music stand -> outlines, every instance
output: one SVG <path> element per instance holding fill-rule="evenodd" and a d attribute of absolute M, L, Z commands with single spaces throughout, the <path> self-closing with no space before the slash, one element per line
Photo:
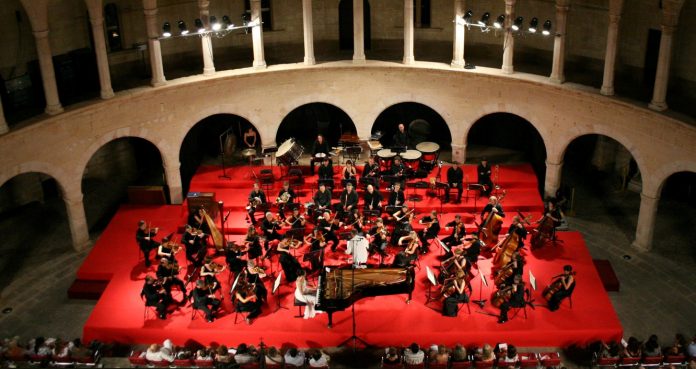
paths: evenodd
<path fill-rule="evenodd" d="M 427 292 L 425 305 L 427 306 L 429 303 L 436 300 L 437 299 L 432 296 L 432 293 L 431 288 L 438 285 L 437 281 L 431 269 L 426 264 L 426 271 L 427 279 L 431 282 L 429 283 Z"/>
<path fill-rule="evenodd" d="M 281 305 L 280 303 L 279 290 L 281 279 L 283 272 L 284 271 L 280 271 L 274 282 L 274 285 L 272 290 L 272 294 L 274 294 L 276 301 L 276 309 L 273 311 L 276 312 L 281 309 L 290 310 L 286 307 Z"/>
<path fill-rule="evenodd" d="M 484 309 L 483 308 L 487 299 L 482 299 L 482 288 L 485 283 L 486 288 L 487 286 L 488 288 L 488 283 L 486 278 L 480 268 L 479 269 L 480 282 L 479 293 L 479 299 L 477 300 L 472 300 L 472 302 L 478 305 L 479 305 L 480 309 Z"/>
<path fill-rule="evenodd" d="M 370 348 L 375 347 L 356 335 L 356 330 L 355 307 L 355 303 L 351 303 L 352 326 L 352 335 L 348 338 L 339 344 L 338 347 L 345 346 L 352 341 L 353 348 L 353 352 L 357 351 L 356 350 L 356 345 L 358 341 L 366 347 L 364 348 Z M 351 268 L 351 296 L 354 292 L 355 282 L 355 264 Z"/>

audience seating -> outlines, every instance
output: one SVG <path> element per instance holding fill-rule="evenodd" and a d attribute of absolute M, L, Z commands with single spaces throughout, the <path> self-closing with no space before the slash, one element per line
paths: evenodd
<path fill-rule="evenodd" d="M 658 366 L 662 365 L 662 356 L 646 356 L 641 360 L 640 364 L 645 367 Z"/>
<path fill-rule="evenodd" d="M 669 356 L 665 356 L 664 361 L 663 363 L 666 365 L 670 365 L 681 366 L 685 367 L 687 364 L 687 360 L 686 356 L 682 355 L 674 356 L 667 355 Z"/>
<path fill-rule="evenodd" d="M 140 356 L 143 353 L 140 351 L 133 351 L 129 356 L 129 361 L 132 367 L 144 367 L 148 366 L 148 362 L 145 358 Z"/>
<path fill-rule="evenodd" d="M 492 361 L 475 361 L 473 365 L 475 369 L 490 369 L 494 367 L 495 363 L 495 362 L 491 360 Z"/>
<path fill-rule="evenodd" d="M 618 366 L 620 368 L 625 368 L 635 366 L 640 362 L 640 358 L 634 357 L 624 357 L 619 361 Z"/>
<path fill-rule="evenodd" d="M 189 359 L 175 359 L 172 364 L 176 367 L 190 367 L 194 365 L 193 360 Z"/>
<path fill-rule="evenodd" d="M 535 353 L 530 353 L 526 352 L 528 353 L 518 353 L 519 360 L 517 365 L 521 368 L 535 368 L 539 365 L 539 361 L 538 358 Z"/>
<path fill-rule="evenodd" d="M 215 367 L 215 362 L 212 360 L 193 360 L 194 366 L 198 368 L 211 368 Z"/>
<path fill-rule="evenodd" d="M 452 362 L 450 364 L 450 369 L 468 369 L 472 367 L 473 365 L 473 363 L 472 362 L 467 360 L 468 361 Z"/>
<path fill-rule="evenodd" d="M 560 356 L 557 352 L 545 352 L 537 354 L 542 367 L 547 368 L 554 368 L 561 367 L 561 363 Z"/>

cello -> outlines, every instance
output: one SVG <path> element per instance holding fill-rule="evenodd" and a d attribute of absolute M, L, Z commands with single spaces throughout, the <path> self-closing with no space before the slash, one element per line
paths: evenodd
<path fill-rule="evenodd" d="M 495 255 L 492 262 L 492 267 L 495 269 L 501 269 L 511 261 L 514 251 L 518 249 L 519 245 L 519 235 L 515 232 L 512 229 L 505 239 L 501 243 L 498 247 L 498 250 Z"/>
<path fill-rule="evenodd" d="M 542 295 L 545 300 L 549 301 L 556 293 L 564 288 L 564 277 L 569 276 L 575 276 L 577 272 L 573 271 L 568 274 L 564 274 L 558 275 L 551 279 L 555 279 L 551 284 L 544 289 Z"/>
<path fill-rule="evenodd" d="M 501 230 L 503 221 L 503 217 L 492 211 L 488 213 L 488 214 L 485 220 L 479 227 L 479 238 L 484 244 L 491 245 L 496 245 L 499 241 L 498 236 Z M 502 194 L 498 199 L 497 203 L 500 204 L 506 195 L 504 190 Z"/>
<path fill-rule="evenodd" d="M 547 215 L 544 215 L 536 229 L 533 230 L 533 234 L 531 238 L 531 245 L 532 249 L 541 248 L 546 242 L 552 238 L 553 231 L 555 227 L 555 223 L 553 219 Z"/>

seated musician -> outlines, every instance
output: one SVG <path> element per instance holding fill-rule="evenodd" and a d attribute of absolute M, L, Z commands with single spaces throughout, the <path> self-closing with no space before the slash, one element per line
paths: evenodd
<path fill-rule="evenodd" d="M 279 242 L 277 249 L 280 255 L 279 262 L 284 272 L 285 279 L 289 282 L 294 282 L 297 278 L 299 269 L 301 271 L 301 265 L 293 255 L 291 250 L 294 250 L 298 248 L 302 245 L 302 239 L 294 239 L 286 237 Z"/>
<path fill-rule="evenodd" d="M 244 248 L 247 252 L 248 259 L 256 259 L 262 255 L 262 251 L 260 242 L 260 238 L 255 227 L 253 226 L 249 226 L 243 242 L 245 246 Z"/>
<path fill-rule="evenodd" d="M 401 183 L 397 182 L 394 185 L 393 189 L 390 194 L 387 205 L 391 207 L 398 207 L 402 206 L 405 202 L 405 196 Z"/>
<path fill-rule="evenodd" d="M 245 268 L 246 280 L 247 282 L 253 284 L 255 288 L 254 292 L 261 302 L 267 301 L 267 290 L 264 284 L 263 279 L 267 276 L 264 269 L 256 265 L 256 263 L 252 260 L 248 260 L 246 270 Z"/>
<path fill-rule="evenodd" d="M 167 292 L 159 282 L 151 275 L 147 275 L 145 278 L 145 282 L 140 294 L 141 298 L 145 298 L 145 305 L 148 306 L 155 307 L 159 318 L 163 320 L 166 319 L 167 310 L 172 301 L 171 294 Z"/>
<path fill-rule="evenodd" d="M 221 304 L 221 300 L 217 298 L 213 292 L 208 288 L 203 280 L 197 280 L 195 289 L 191 293 L 193 301 L 193 308 L 203 311 L 205 314 L 207 322 L 213 322 L 216 314 Z"/>
<path fill-rule="evenodd" d="M 363 230 L 364 222 L 363 224 L 364 216 L 359 212 L 359 208 L 355 207 L 348 215 L 344 228 L 347 230 L 352 227 L 356 232 L 362 235 L 364 233 Z"/>
<path fill-rule="evenodd" d="M 391 175 L 395 177 L 399 178 L 399 180 L 403 180 L 407 174 L 407 168 L 403 162 L 400 156 L 396 156 L 395 158 L 394 156 L 393 162 L 390 169 L 391 171 Z"/>
<path fill-rule="evenodd" d="M 153 239 L 157 232 L 158 232 L 158 228 L 154 228 L 148 229 L 149 228 L 147 224 L 143 219 L 138 222 L 138 228 L 136 232 L 136 240 L 140 249 L 144 256 L 145 262 L 145 266 L 148 267 L 151 265 L 150 256 L 150 252 L 154 249 L 159 247 L 159 243 Z"/>
<path fill-rule="evenodd" d="M 185 302 L 186 298 L 186 288 L 184 283 L 181 279 L 177 278 L 181 268 L 176 261 L 171 262 L 166 258 L 162 258 L 156 272 L 156 275 L 159 281 L 161 281 L 162 285 L 167 292 L 171 295 L 171 289 L 173 285 L 178 286 L 183 295 L 181 303 Z"/>
<path fill-rule="evenodd" d="M 367 262 L 368 258 L 369 240 L 358 234 L 357 230 L 351 230 L 351 238 L 348 242 L 346 252 L 346 254 L 353 256 L 353 266 L 356 268 L 365 268 L 364 264 Z"/>
<path fill-rule="evenodd" d="M 326 210 L 330 208 L 331 204 L 331 198 L 332 196 L 331 191 L 327 189 L 325 183 L 319 183 L 319 190 L 314 194 L 313 198 L 314 202 L 314 206 L 310 214 L 313 220 L 313 221 Z"/>
<path fill-rule="evenodd" d="M 337 230 L 340 228 L 340 221 L 337 228 L 336 222 L 338 221 L 336 215 L 333 219 L 328 211 L 323 214 L 318 223 L 317 226 L 321 232 L 326 243 L 330 241 L 332 242 L 331 250 L 335 251 L 338 245 L 339 240 L 335 232 Z"/>
<path fill-rule="evenodd" d="M 296 195 L 293 189 L 289 185 L 289 181 L 284 181 L 282 189 L 280 190 L 277 199 L 276 197 L 276 202 L 278 205 L 278 213 L 281 219 L 285 220 L 286 216 L 285 215 L 286 206 L 294 203 Z"/>
<path fill-rule="evenodd" d="M 264 204 L 267 202 L 266 197 L 263 191 L 259 187 L 259 183 L 255 182 L 248 198 L 249 204 L 247 207 L 247 210 L 251 224 L 256 226 L 256 220 L 254 214 L 258 205 Z"/>
<path fill-rule="evenodd" d="M 457 214 L 454 220 L 446 224 L 445 227 L 446 230 L 452 229 L 451 234 L 441 240 L 443 244 L 449 247 L 460 245 L 465 238 L 466 232 L 465 226 L 461 218 L 461 215 Z"/>
<path fill-rule="evenodd" d="M 444 282 L 442 286 L 442 297 L 444 298 L 442 314 L 443 316 L 456 317 L 458 313 L 458 303 L 467 302 L 469 298 L 466 293 L 467 284 L 466 277 L 467 273 L 463 270 L 459 270 L 454 273 L 452 277 Z"/>
<path fill-rule="evenodd" d="M 371 237 L 370 248 L 370 252 L 375 252 L 384 255 L 386 254 L 387 240 L 388 234 L 387 229 L 383 222 L 382 218 L 377 218 L 373 227 L 368 231 L 368 235 Z"/>
<path fill-rule="evenodd" d="M 480 215 L 481 219 L 481 223 L 483 224 L 491 211 L 501 217 L 505 217 L 505 214 L 503 210 L 502 205 L 498 202 L 498 198 L 495 196 L 489 196 L 489 202 L 482 210 Z"/>
<path fill-rule="evenodd" d="M 264 244 L 264 248 L 267 252 L 269 249 L 269 243 L 274 240 L 280 240 L 283 238 L 281 234 L 278 233 L 278 231 L 281 227 L 280 222 L 275 218 L 271 212 L 266 212 L 265 216 L 261 225 L 261 229 L 262 229 L 265 240 Z"/>
<path fill-rule="evenodd" d="M 213 261 L 212 257 L 206 257 L 204 264 L 201 268 L 200 272 L 200 276 L 205 280 L 206 286 L 212 290 L 212 291 L 216 291 L 220 289 L 221 285 L 216 275 L 225 270 L 225 266 L 218 264 Z"/>
<path fill-rule="evenodd" d="M 202 231 L 207 234 L 210 234 L 210 229 L 208 224 L 205 219 L 205 209 L 202 207 L 198 207 L 193 209 L 189 214 L 187 223 Z"/>
<path fill-rule="evenodd" d="M 436 238 L 440 230 L 440 226 L 438 216 L 436 210 L 431 210 L 430 215 L 426 216 L 419 220 L 419 224 L 425 225 L 425 228 L 418 232 L 418 236 L 420 240 L 422 247 L 420 252 L 424 254 L 428 252 L 428 242 L 433 239 Z"/>
<path fill-rule="evenodd" d="M 483 187 L 481 193 L 481 194 L 485 196 L 489 196 L 492 190 L 493 186 L 491 179 L 491 167 L 486 159 L 487 158 L 483 158 L 481 162 L 477 167 L 477 171 L 478 177 L 477 183 Z"/>
<path fill-rule="evenodd" d="M 314 175 L 314 166 L 316 162 L 323 163 L 324 159 L 328 160 L 329 150 L 329 145 L 324 139 L 323 135 L 319 134 L 313 144 L 311 153 L 312 157 L 310 160 L 310 171 L 311 175 Z M 319 177 L 321 178 L 321 174 Z"/>
<path fill-rule="evenodd" d="M 182 237 L 182 241 L 185 247 L 185 252 L 187 260 L 196 267 L 200 267 L 202 265 L 205 252 L 204 234 L 195 230 L 191 225 L 185 225 L 185 231 Z"/>
<path fill-rule="evenodd" d="M 162 239 L 162 243 L 159 246 L 157 252 L 157 257 L 160 259 L 165 258 L 171 261 L 175 261 L 175 253 L 174 248 L 175 244 L 169 240 L 170 239 L 166 237 Z"/>
<path fill-rule="evenodd" d="M 551 229 L 551 234 L 549 235 L 549 239 L 554 240 L 556 239 L 556 227 L 560 226 L 562 222 L 563 218 L 563 213 L 561 209 L 556 204 L 556 202 L 553 198 L 546 203 L 544 211 L 544 216 L 537 221 L 537 223 L 541 223 L 545 218 L 551 219 L 553 226 Z"/>
<path fill-rule="evenodd" d="M 305 260 L 309 260 L 311 265 L 311 270 L 314 271 L 318 270 L 321 265 L 320 260 L 320 252 L 327 244 L 322 232 L 319 227 L 315 227 L 310 235 L 305 236 L 305 242 L 310 244 L 310 249 L 305 258 Z"/>
<path fill-rule="evenodd" d="M 255 293 L 252 285 L 252 287 L 246 288 L 243 286 L 236 289 L 235 297 L 236 301 L 236 307 L 237 311 L 244 312 L 248 312 L 246 319 L 247 324 L 252 324 L 253 320 L 261 314 L 261 308 L 262 304 L 261 300 Z"/>
<path fill-rule="evenodd" d="M 257 138 L 257 134 L 253 127 L 249 127 L 245 132 L 243 136 L 243 140 L 247 148 L 255 148 L 256 146 Z"/>
<path fill-rule="evenodd" d="M 397 148 L 401 148 L 406 149 L 409 143 L 409 139 L 408 134 L 405 129 L 405 127 L 403 123 L 399 123 L 398 126 L 397 131 L 393 136 L 393 143 L 392 147 Z"/>
<path fill-rule="evenodd" d="M 500 315 L 497 323 L 504 323 L 508 321 L 508 316 L 507 314 L 510 308 L 515 307 L 524 307 L 526 303 L 525 298 L 525 285 L 523 281 L 521 275 L 516 275 L 514 278 L 513 284 L 498 291 L 503 294 L 509 294 L 509 299 L 503 302 L 500 306 Z"/>
<path fill-rule="evenodd" d="M 367 190 L 364 194 L 364 210 L 376 211 L 378 216 L 381 211 L 382 201 L 382 197 L 378 190 L 377 192 L 372 184 L 367 184 Z"/>
<path fill-rule="evenodd" d="M 414 216 L 413 211 L 409 210 L 406 205 L 402 205 L 400 209 L 391 215 L 391 217 L 395 222 L 391 242 L 394 245 L 398 245 L 395 241 L 399 238 L 412 231 L 411 222 Z"/>
<path fill-rule="evenodd" d="M 524 241 L 527 237 L 528 233 L 521 220 L 520 216 L 514 216 L 508 232 L 515 232 L 519 236 L 518 249 L 524 247 Z"/>
<path fill-rule="evenodd" d="M 563 274 L 559 276 L 555 282 L 556 286 L 549 286 L 555 290 L 548 299 L 548 307 L 550 311 L 557 311 L 562 300 L 572 295 L 575 287 L 575 281 L 573 269 L 571 265 L 565 265 L 563 268 Z"/>
<path fill-rule="evenodd" d="M 495 283 L 497 287 L 501 284 L 510 285 L 514 282 L 514 275 L 523 275 L 525 262 L 518 249 L 514 251 L 507 265 L 500 269 L 495 271 Z"/>
<path fill-rule="evenodd" d="M 393 264 L 394 267 L 406 267 L 419 257 L 417 253 L 419 247 L 418 242 L 418 237 L 415 231 L 412 231 L 407 235 L 399 238 L 397 244 L 399 245 L 406 244 L 406 249 L 398 253 L 395 257 Z"/>
<path fill-rule="evenodd" d="M 457 188 L 457 198 L 455 203 L 460 203 L 463 191 L 463 170 L 455 160 L 447 171 L 447 179 L 449 187 L 450 188 Z M 445 190 L 445 203 L 448 203 L 450 199 L 449 189 Z"/>
<path fill-rule="evenodd" d="M 348 183 L 352 183 L 355 188 L 357 185 L 357 171 L 351 160 L 347 160 L 342 172 L 342 185 L 345 187 Z"/>
<path fill-rule="evenodd" d="M 303 215 L 300 214 L 299 207 L 294 207 L 291 216 L 285 219 L 285 224 L 289 226 L 292 230 L 299 229 L 304 229 L 306 222 L 306 220 Z"/>
<path fill-rule="evenodd" d="M 353 208 L 357 207 L 359 199 L 358 194 L 354 189 L 353 183 L 348 182 L 345 189 L 344 189 L 339 198 L 339 203 L 335 204 L 336 210 L 340 212 L 345 213 L 352 211 Z"/>
<path fill-rule="evenodd" d="M 233 240 L 232 242 L 228 242 L 224 250 L 225 260 L 230 272 L 237 274 L 246 266 L 246 260 L 242 259 L 243 256 L 248 253 L 249 249 L 249 245 L 244 243 L 240 245 L 236 244 Z M 259 249 L 260 251 L 260 244 Z"/>
<path fill-rule="evenodd" d="M 468 262 L 472 264 L 477 263 L 479 256 L 481 252 L 482 244 L 477 235 L 472 234 L 470 239 L 464 239 L 465 242 L 462 244 L 464 251 L 464 255 Z"/>
<path fill-rule="evenodd" d="M 330 160 L 326 157 L 321 163 L 318 170 L 318 177 L 319 183 L 326 183 L 330 187 L 334 188 L 333 178 L 334 174 L 332 165 L 330 165 Z"/>
<path fill-rule="evenodd" d="M 438 277 L 438 282 L 443 283 L 446 279 L 450 278 L 455 275 L 460 271 L 468 273 L 471 268 L 471 264 L 467 261 L 464 255 L 463 249 L 455 249 L 452 256 L 444 260 L 441 264 L 441 268 L 440 273 Z"/>
<path fill-rule="evenodd" d="M 304 319 L 314 318 L 317 311 L 315 311 L 314 307 L 316 304 L 316 287 L 312 286 L 307 279 L 305 270 L 299 269 L 296 281 L 296 288 L 294 294 L 296 300 L 304 302 L 306 305 L 304 313 Z"/>
<path fill-rule="evenodd" d="M 361 183 L 365 183 L 373 185 L 375 187 L 379 187 L 379 174 L 380 170 L 379 165 L 375 163 L 374 157 L 369 156 L 367 161 L 364 166 L 360 179 Z"/>

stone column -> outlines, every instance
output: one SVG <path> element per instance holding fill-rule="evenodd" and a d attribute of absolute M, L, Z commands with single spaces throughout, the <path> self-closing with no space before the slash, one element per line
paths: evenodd
<path fill-rule="evenodd" d="M 5 119 L 4 112 L 1 100 L 0 102 L 0 135 L 1 135 L 8 132 L 9 130 L 9 128 Z"/>
<path fill-rule="evenodd" d="M 251 22 L 254 24 L 252 28 L 253 54 L 254 56 L 253 67 L 261 69 L 266 68 L 265 56 L 264 55 L 263 30 L 261 4 L 261 0 L 250 0 L 251 14 Z"/>
<path fill-rule="evenodd" d="M 567 15 L 569 8 L 570 0 L 556 0 L 556 29 L 554 41 L 553 60 L 552 71 L 550 77 L 551 82 L 558 83 L 563 83 L 565 80 L 564 72 L 565 52 L 565 43 L 567 19 Z"/>
<path fill-rule="evenodd" d="M 166 80 L 163 71 L 163 67 L 160 43 L 159 40 L 159 29 L 157 20 L 158 8 L 157 10 L 156 0 L 143 0 L 143 4 L 148 38 L 148 46 L 152 77 L 151 82 L 151 86 L 160 86 L 166 83 Z"/>
<path fill-rule="evenodd" d="M 312 0 L 302 0 L 303 18 L 304 49 L 305 53 L 304 60 L 305 65 L 313 65 L 316 63 L 314 54 L 313 41 L 313 29 L 312 6 Z"/>
<path fill-rule="evenodd" d="M 504 23 L 505 30 L 503 60 L 502 69 L 503 73 L 510 74 L 514 72 L 513 62 L 514 46 L 514 38 L 512 32 L 512 26 L 514 22 L 515 13 L 514 10 L 516 0 L 505 0 L 505 25 Z"/>
<path fill-rule="evenodd" d="M 641 193 L 641 200 L 637 225 L 636 228 L 636 237 L 632 244 L 633 247 L 641 251 L 649 251 L 652 247 L 656 214 L 659 201 L 659 197 L 653 197 L 644 193 Z"/>
<path fill-rule="evenodd" d="M 673 35 L 677 27 L 680 11 L 683 4 L 684 0 L 663 0 L 662 19 L 662 23 L 661 27 L 662 31 L 659 53 L 652 100 L 648 108 L 658 111 L 665 111 L 668 107 L 666 100 L 667 88 L 669 79 L 673 39 Z"/>
<path fill-rule="evenodd" d="M 413 0 L 404 0 L 404 49 L 403 64 L 413 64 L 415 59 L 414 58 L 414 13 Z"/>
<path fill-rule="evenodd" d="M 546 160 L 546 173 L 544 191 L 545 197 L 555 197 L 557 191 L 560 187 L 562 171 L 563 162 L 557 163 L 553 163 Z"/>
<path fill-rule="evenodd" d="M 464 52 L 465 38 L 464 16 L 465 8 L 464 0 L 454 0 L 454 20 L 453 51 L 453 58 L 451 63 L 451 67 L 462 68 L 465 66 Z"/>
<path fill-rule="evenodd" d="M 174 163 L 165 167 L 164 168 L 165 175 L 171 204 L 180 204 L 183 202 L 182 183 L 180 172 L 180 164 L 177 157 L 176 159 L 173 159 Z"/>
<path fill-rule="evenodd" d="M 353 18 L 354 40 L 354 46 L 353 63 L 364 63 L 366 60 L 364 49 L 364 17 L 363 0 L 353 0 Z"/>
<path fill-rule="evenodd" d="M 85 0 L 90 20 L 95 49 L 96 58 L 101 89 L 101 99 L 108 99 L 114 96 L 114 93 L 111 84 L 110 72 L 106 47 L 103 24 L 103 7 L 102 0 Z"/>
<path fill-rule="evenodd" d="M 83 201 L 83 197 L 81 193 L 70 193 L 70 197 L 66 196 L 64 199 L 66 207 L 69 225 L 73 243 L 73 246 L 76 251 L 81 251 L 87 248 L 90 241 L 88 228 Z"/>
<path fill-rule="evenodd" d="M 215 73 L 215 68 L 213 58 L 213 49 L 210 34 L 206 34 L 201 37 L 202 46 L 203 64 L 203 75 L 211 75 Z M 199 14 L 205 28 L 209 30 L 210 29 L 209 14 L 209 0 L 198 0 Z"/>
<path fill-rule="evenodd" d="M 465 162 L 466 158 L 466 145 L 455 144 L 451 144 L 451 150 L 452 160 L 455 161 L 460 162 L 458 163 L 462 164 Z"/>
<path fill-rule="evenodd" d="M 609 20 L 605 58 L 603 82 L 600 92 L 603 95 L 609 96 L 614 95 L 614 82 L 615 64 L 618 45 L 618 40 L 619 26 L 624 0 L 610 0 L 609 9 Z"/>

